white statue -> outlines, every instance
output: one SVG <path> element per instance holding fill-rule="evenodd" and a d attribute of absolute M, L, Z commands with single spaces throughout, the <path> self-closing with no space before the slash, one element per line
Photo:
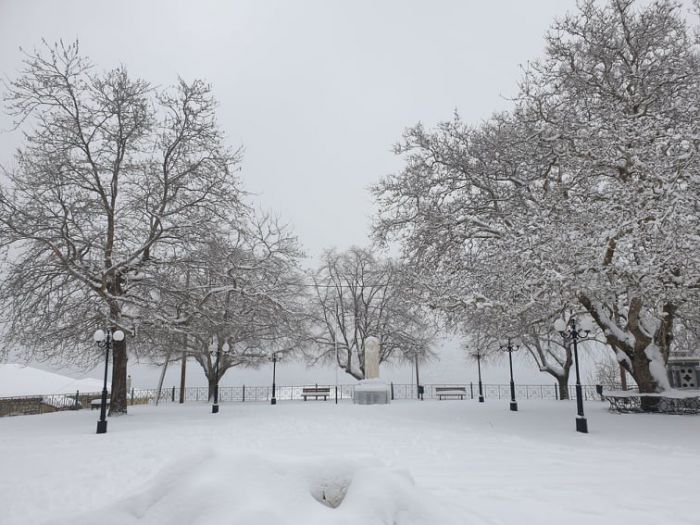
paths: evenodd
<path fill-rule="evenodd" d="M 368 405 L 379 404 L 388 404 L 390 401 L 390 392 L 388 384 L 379 378 L 380 340 L 376 337 L 369 337 L 365 339 L 364 348 L 364 366 L 365 378 L 357 383 L 353 391 L 353 402 L 356 404 Z"/>
<path fill-rule="evenodd" d="M 364 365 L 365 379 L 375 379 L 379 378 L 379 368 L 380 346 L 379 339 L 371 336 L 366 339 L 365 342 Z"/>

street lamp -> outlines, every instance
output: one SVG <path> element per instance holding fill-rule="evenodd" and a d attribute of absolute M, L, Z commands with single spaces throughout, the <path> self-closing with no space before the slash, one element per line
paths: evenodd
<path fill-rule="evenodd" d="M 276 376 L 276 371 L 277 353 L 273 351 L 272 358 L 273 367 L 272 386 L 272 390 L 271 405 L 275 405 L 277 404 L 276 395 L 276 386 L 275 382 Z"/>
<path fill-rule="evenodd" d="M 336 337 L 334 335 L 335 358 L 335 404 L 338 405 L 338 374 L 339 362 L 338 345 Z"/>
<path fill-rule="evenodd" d="M 584 318 L 578 327 L 574 317 L 571 317 L 568 323 L 564 319 L 558 318 L 554 324 L 554 329 L 561 334 L 565 342 L 569 340 L 573 342 L 576 378 L 577 415 L 576 422 L 576 431 L 583 433 L 588 433 L 587 421 L 584 415 L 582 387 L 580 380 L 579 365 L 577 349 L 577 343 L 581 337 L 587 338 L 592 328 L 588 319 Z"/>
<path fill-rule="evenodd" d="M 424 387 L 420 384 L 419 373 L 419 367 L 418 352 L 416 351 L 414 352 L 415 372 L 416 376 L 417 394 L 417 399 L 424 400 Z"/>
<path fill-rule="evenodd" d="M 113 341 L 122 341 L 124 338 L 124 332 L 120 330 L 112 332 L 111 330 L 105 331 L 99 329 L 94 332 L 93 338 L 99 347 L 105 347 L 105 362 L 104 377 L 100 411 L 100 418 L 97 424 L 97 434 L 102 434 L 107 432 L 106 408 L 107 400 L 107 379 L 109 359 L 109 353 L 112 348 Z"/>
<path fill-rule="evenodd" d="M 219 412 L 218 398 L 219 388 L 219 370 L 221 358 L 222 349 L 225 354 L 230 349 L 229 345 L 226 341 L 222 346 L 217 345 L 217 354 L 215 366 L 215 379 L 214 398 L 214 402 L 212 406 L 212 413 L 214 414 Z"/>
<path fill-rule="evenodd" d="M 475 356 L 477 360 L 478 372 L 478 385 L 479 391 L 478 402 L 483 403 L 484 401 L 482 381 L 481 368 L 480 363 L 482 356 L 481 351 L 477 349 Z"/>
<path fill-rule="evenodd" d="M 510 411 L 517 411 L 518 407 L 515 396 L 515 389 L 513 375 L 512 352 L 520 349 L 519 345 L 514 346 L 511 344 L 511 340 L 509 337 L 507 345 L 499 347 L 499 350 L 506 352 L 508 352 L 509 357 L 510 379 L 510 392 L 511 396 L 510 405 Z"/>

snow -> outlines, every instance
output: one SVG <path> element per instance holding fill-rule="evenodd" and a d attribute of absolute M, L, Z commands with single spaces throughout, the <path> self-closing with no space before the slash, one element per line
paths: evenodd
<path fill-rule="evenodd" d="M 671 388 L 666 367 L 664 363 L 663 357 L 657 345 L 652 343 L 645 348 L 645 353 L 649 360 L 649 370 L 652 376 L 662 390 L 667 390 Z"/>
<path fill-rule="evenodd" d="M 616 390 L 603 391 L 603 396 L 625 397 L 630 398 L 639 397 L 640 395 L 646 397 L 651 397 L 679 399 L 686 399 L 700 397 L 700 390 L 694 389 L 675 389 L 671 388 L 660 393 L 647 393 L 641 394 L 635 390 L 618 391 Z"/>
<path fill-rule="evenodd" d="M 354 391 L 369 392 L 386 392 L 389 390 L 389 386 L 387 382 L 381 379 L 377 378 L 368 379 L 360 380 L 354 387 Z"/>
<path fill-rule="evenodd" d="M 87 410 L 0 419 L 0 521 L 3 525 L 36 524 L 117 524 L 356 525 L 557 524 L 626 524 L 645 525 L 697 523 L 697 488 L 700 484 L 699 416 L 617 415 L 606 412 L 607 403 L 586 402 L 590 434 L 575 433 L 576 406 L 573 402 L 519 400 L 520 412 L 509 412 L 507 401 L 468 401 L 397 401 L 389 405 L 362 406 L 332 402 L 223 403 L 219 414 L 212 415 L 208 404 L 129 407 L 129 416 L 110 419 L 108 434 L 95 435 L 96 414 Z"/>
<path fill-rule="evenodd" d="M 77 391 L 86 393 L 101 392 L 103 387 L 102 381 L 92 378 L 76 379 L 58 374 L 18 364 L 0 364 L 0 397 L 28 396 L 37 395 L 62 394 L 73 394 Z"/>

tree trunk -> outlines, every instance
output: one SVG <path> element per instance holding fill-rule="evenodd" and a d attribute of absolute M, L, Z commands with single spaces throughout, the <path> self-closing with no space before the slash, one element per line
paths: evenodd
<path fill-rule="evenodd" d="M 113 359 L 112 384 L 111 387 L 109 416 L 127 415 L 127 366 L 128 358 L 126 337 L 121 341 L 112 341 Z M 118 323 L 121 318 L 121 308 L 119 302 L 115 300 L 109 301 L 110 313 L 110 317 L 114 323 Z M 112 276 L 112 280 L 109 289 L 110 293 L 115 297 L 119 297 L 123 295 L 123 291 L 119 277 Z M 119 327 L 116 326 L 109 327 L 113 334 Z"/>
<path fill-rule="evenodd" d="M 530 345 L 526 345 L 528 352 L 538 366 L 541 372 L 545 372 L 553 377 L 557 383 L 559 396 L 559 400 L 566 400 L 570 399 L 569 395 L 568 384 L 570 374 L 570 370 L 573 363 L 573 357 L 571 344 L 565 344 L 563 347 L 566 353 L 565 359 L 556 358 L 553 353 L 543 347 L 538 335 L 534 332 Z M 551 365 L 550 359 L 556 360 L 558 366 L 555 367 Z"/>
<path fill-rule="evenodd" d="M 650 367 L 651 362 L 647 357 L 643 350 L 635 352 L 630 356 L 632 364 L 631 374 L 637 383 L 640 393 L 657 393 L 659 390 L 659 384 L 651 372 Z M 641 409 L 647 412 L 656 412 L 657 410 L 659 399 L 652 397 L 641 397 Z"/>
<path fill-rule="evenodd" d="M 170 355 L 169 352 L 166 356 L 166 359 L 162 367 L 161 373 L 159 379 L 156 396 L 155 405 L 158 406 L 161 396 L 162 388 L 170 359 Z"/>
<path fill-rule="evenodd" d="M 123 415 L 127 413 L 127 390 L 126 386 L 127 372 L 127 363 L 128 359 L 127 352 L 126 340 L 120 341 L 113 341 L 113 362 L 109 416 Z"/>
<path fill-rule="evenodd" d="M 555 376 L 558 382 L 559 398 L 561 400 L 570 400 L 569 394 L 568 381 L 568 374 L 565 376 L 561 377 Z"/>
<path fill-rule="evenodd" d="M 670 303 L 663 305 L 663 317 L 651 338 L 642 327 L 643 304 L 640 298 L 634 297 L 630 300 L 625 326 L 621 326 L 607 316 L 601 305 L 595 304 L 581 293 L 578 298 L 607 336 L 606 341 L 615 351 L 625 355 L 628 360 L 621 362 L 636 381 L 640 393 L 658 393 L 669 387 L 665 373 L 665 366 L 668 358 L 673 337 L 672 331 L 676 308 Z M 659 399 L 651 397 L 642 397 L 641 404 L 643 411 L 656 412 Z"/>
<path fill-rule="evenodd" d="M 180 388 L 179 403 L 183 404 L 185 400 L 185 394 L 186 374 L 187 356 L 187 352 L 183 350 L 182 356 L 181 369 L 180 384 Z"/>
<path fill-rule="evenodd" d="M 354 369 L 352 362 L 352 358 L 353 354 L 351 350 L 345 349 L 347 357 L 344 363 L 340 364 L 340 366 L 346 373 L 350 375 L 357 380 L 361 380 L 365 379 L 363 371 Z"/>
<path fill-rule="evenodd" d="M 207 375 L 208 385 L 208 391 L 209 401 L 213 401 L 217 382 L 215 375 L 212 370 L 212 373 Z"/>
<path fill-rule="evenodd" d="M 346 373 L 350 375 L 354 378 L 358 380 L 365 380 L 364 375 L 360 373 L 356 373 L 351 367 L 349 368 L 345 366 L 341 366 L 341 367 Z"/>
<path fill-rule="evenodd" d="M 626 371 L 622 364 L 620 362 L 619 366 L 620 374 L 621 388 L 624 392 L 628 389 Z"/>

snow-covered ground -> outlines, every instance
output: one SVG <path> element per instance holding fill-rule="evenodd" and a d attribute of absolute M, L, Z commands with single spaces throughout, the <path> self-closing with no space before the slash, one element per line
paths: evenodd
<path fill-rule="evenodd" d="M 95 435 L 97 412 L 83 411 L 0 419 L 0 521 L 3 525 L 36 524 L 186 524 L 190 525 L 439 524 L 615 524 L 654 525 L 697 524 L 700 477 L 700 417 L 607 414 L 604 403 L 588 402 L 586 407 L 591 433 L 585 436 L 574 431 L 574 402 L 521 401 L 519 413 L 508 412 L 506 401 L 481 404 L 471 401 L 403 401 L 384 406 L 358 406 L 325 402 L 283 402 L 275 406 L 260 403 L 222 404 L 219 415 L 212 415 L 207 404 L 131 407 L 129 416 L 111 419 L 107 435 Z"/>
<path fill-rule="evenodd" d="M 76 379 L 62 375 L 19 364 L 6 364 L 0 363 L 0 397 L 24 396 L 54 394 L 73 394 L 77 391 L 84 392 L 101 392 L 104 382 L 93 378 Z"/>

